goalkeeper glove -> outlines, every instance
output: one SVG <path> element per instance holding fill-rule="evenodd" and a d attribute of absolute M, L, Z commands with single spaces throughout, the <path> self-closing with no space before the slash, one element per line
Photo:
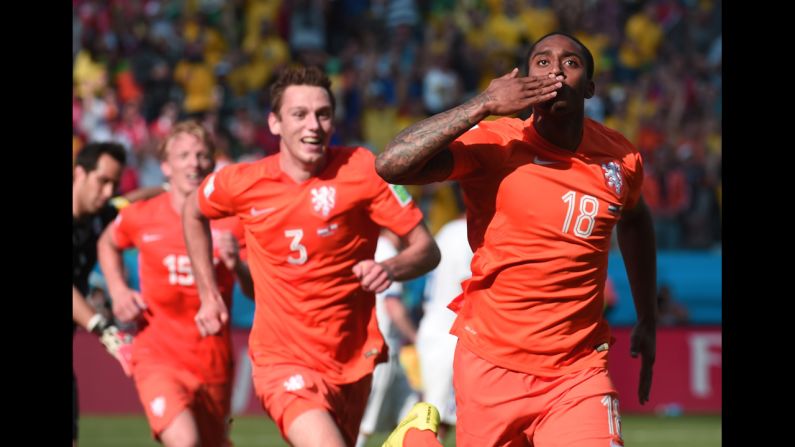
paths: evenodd
<path fill-rule="evenodd" d="M 121 365 L 125 374 L 129 377 L 133 374 L 131 368 L 132 346 L 133 336 L 120 330 L 100 314 L 96 314 L 88 321 L 88 330 L 98 336 L 101 342 L 112 356 L 117 359 Z"/>

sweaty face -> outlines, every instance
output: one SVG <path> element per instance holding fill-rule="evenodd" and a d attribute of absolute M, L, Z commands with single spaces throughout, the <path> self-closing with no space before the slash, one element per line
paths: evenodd
<path fill-rule="evenodd" d="M 577 43 L 565 36 L 559 35 L 553 35 L 536 44 L 529 61 L 529 76 L 544 76 L 550 73 L 564 75 L 563 84 L 556 97 L 534 107 L 543 111 L 558 112 L 580 110 L 584 108 L 584 99 L 592 97 L 594 92 L 594 83 L 587 78 L 587 68 L 583 50 Z"/>
<path fill-rule="evenodd" d="M 212 170 L 214 166 L 212 155 L 200 138 L 188 133 L 180 133 L 170 140 L 166 149 L 166 158 L 160 166 L 164 174 L 169 180 L 170 189 L 181 194 L 188 195 L 198 187 L 201 182 Z"/>
<path fill-rule="evenodd" d="M 282 156 L 290 157 L 302 164 L 316 164 L 324 159 L 333 128 L 333 114 L 331 102 L 326 90 L 322 87 L 303 85 L 291 85 L 284 90 L 281 107 L 277 114 L 272 112 L 269 116 L 269 123 L 272 134 L 281 136 L 280 149 Z"/>
<path fill-rule="evenodd" d="M 112 196 L 120 180 L 122 169 L 122 165 L 110 155 L 104 154 L 98 158 L 96 169 L 89 172 L 85 172 L 82 167 L 77 166 L 75 181 L 78 185 L 79 191 L 78 200 L 80 201 L 82 212 L 89 214 L 97 213 Z"/>

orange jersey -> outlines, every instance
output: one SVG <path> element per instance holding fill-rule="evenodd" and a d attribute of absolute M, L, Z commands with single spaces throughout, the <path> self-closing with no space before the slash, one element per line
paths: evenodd
<path fill-rule="evenodd" d="M 186 369 L 210 383 L 223 382 L 231 377 L 232 369 L 231 341 L 228 324 L 219 336 L 201 337 L 194 320 L 200 306 L 200 302 L 184 240 L 181 218 L 173 209 L 168 192 L 151 199 L 134 203 L 124 208 L 112 225 L 112 235 L 115 243 L 121 248 L 137 247 L 139 251 L 139 265 L 141 294 L 148 307 L 143 313 L 144 322 L 136 336 L 133 347 L 133 364 L 151 361 Z M 217 257 L 217 252 L 214 259 L 216 277 L 227 307 L 231 305 L 234 276 Z M 243 230 L 238 219 L 231 218 L 223 221 L 213 222 L 212 229 L 214 237 L 222 231 L 231 231 L 244 247 Z"/>
<path fill-rule="evenodd" d="M 386 347 L 377 325 L 374 294 L 363 291 L 352 270 L 359 261 L 373 258 L 381 226 L 403 236 L 421 222 L 422 216 L 403 187 L 387 185 L 375 172 L 373 155 L 365 149 L 337 147 L 329 149 L 327 166 L 318 175 L 298 184 L 281 171 L 277 154 L 252 163 L 229 165 L 206 179 L 200 187 L 199 204 L 202 213 L 211 219 L 236 214 L 244 224 L 249 263 L 255 287 L 256 305 L 249 345 L 251 358 L 259 366 L 286 363 L 303 365 L 326 374 L 332 383 L 351 383 L 372 372 L 375 364 L 386 360 Z"/>
<path fill-rule="evenodd" d="M 607 351 L 594 347 L 610 341 L 609 327 L 603 317 L 603 296 L 611 234 L 623 209 L 634 207 L 639 198 L 643 175 L 640 155 L 623 136 L 589 119 L 585 120 L 583 140 L 575 153 L 557 147 L 542 138 L 534 129 L 531 118 L 525 121 L 509 118 L 481 122 L 450 144 L 455 166 L 449 178 L 460 180 L 467 210 L 468 238 L 474 253 L 471 279 L 464 282 L 462 295 L 450 305 L 459 314 L 451 330 L 468 349 L 499 367 L 546 377 L 592 367 L 606 367 Z"/>

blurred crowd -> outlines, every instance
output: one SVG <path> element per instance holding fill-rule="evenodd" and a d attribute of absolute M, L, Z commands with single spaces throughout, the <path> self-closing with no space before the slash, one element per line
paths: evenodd
<path fill-rule="evenodd" d="M 216 136 L 218 165 L 256 159 L 278 151 L 278 140 L 267 127 L 268 85 L 280 69 L 294 63 L 321 65 L 331 77 L 337 102 L 335 144 L 361 145 L 379 153 L 391 138 L 408 125 L 458 104 L 483 90 L 491 80 L 522 64 L 527 46 L 549 31 L 567 31 L 582 41 L 594 54 L 596 95 L 585 104 L 588 116 L 622 132 L 642 151 L 645 163 L 644 197 L 653 211 L 659 249 L 709 249 L 721 246 L 721 0 L 103 0 L 73 0 L 73 156 L 89 141 L 115 140 L 125 145 L 130 162 L 122 179 L 121 192 L 164 182 L 155 149 L 176 120 L 195 117 Z M 434 233 L 460 213 L 450 184 L 410 189 Z"/>

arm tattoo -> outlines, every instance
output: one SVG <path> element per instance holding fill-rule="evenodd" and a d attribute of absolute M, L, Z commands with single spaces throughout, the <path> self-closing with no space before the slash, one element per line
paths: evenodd
<path fill-rule="evenodd" d="M 452 154 L 446 149 L 449 144 L 485 117 L 484 104 L 491 99 L 487 94 L 482 93 L 471 100 L 457 107 L 430 117 L 403 130 L 389 143 L 384 151 L 377 157 L 376 168 L 379 174 L 390 183 L 419 184 L 443 180 L 450 174 L 452 167 Z"/>

